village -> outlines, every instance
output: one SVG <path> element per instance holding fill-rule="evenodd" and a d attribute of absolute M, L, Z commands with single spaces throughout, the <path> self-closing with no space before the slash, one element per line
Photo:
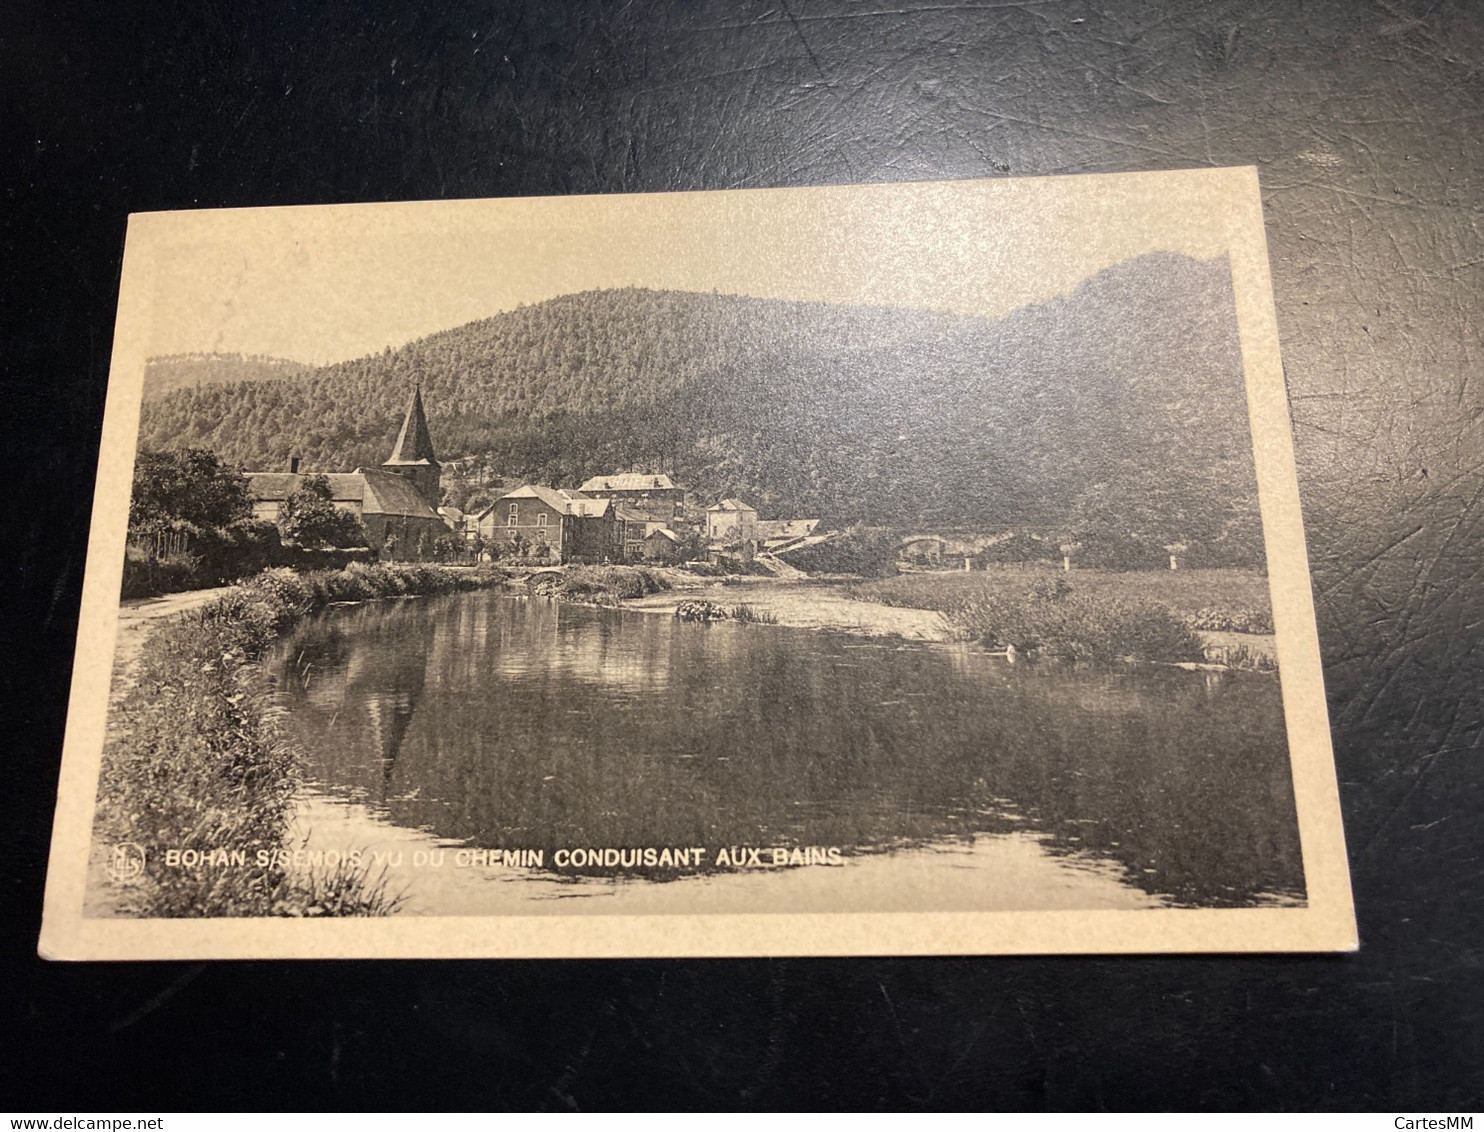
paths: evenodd
<path fill-rule="evenodd" d="M 358 468 L 347 473 L 304 470 L 298 457 L 290 457 L 284 470 L 245 472 L 255 519 L 277 524 L 287 501 L 313 476 L 325 480 L 334 506 L 357 520 L 367 551 L 383 561 L 437 560 L 546 566 L 583 565 L 677 565 L 700 562 L 727 572 L 796 579 L 811 572 L 788 560 L 795 553 L 836 540 L 844 533 L 822 525 L 818 517 L 764 517 L 745 499 L 725 496 L 708 504 L 666 473 L 626 470 L 591 476 L 574 489 L 533 482 L 504 487 L 469 511 L 443 502 L 444 466 L 437 457 L 419 387 L 413 391 L 392 453 L 379 468 Z M 891 559 L 904 570 L 982 568 L 984 552 L 1015 537 L 999 529 L 891 531 Z M 1032 548 L 1040 559 L 1071 552 L 1048 543 Z"/>
<path fill-rule="evenodd" d="M 364 531 L 368 548 L 384 559 L 403 560 L 456 557 L 482 562 L 502 560 L 536 565 L 675 564 L 701 559 L 738 569 L 753 562 L 752 573 L 798 576 L 780 556 L 825 540 L 815 518 L 760 519 L 757 509 L 736 498 L 724 498 L 704 509 L 687 500 L 688 492 L 668 475 L 626 472 L 591 477 L 575 489 L 528 483 L 505 491 L 474 512 L 440 504 L 442 471 L 429 430 L 420 389 L 414 390 L 392 454 L 379 468 L 348 472 L 310 473 L 292 456 L 284 472 L 245 472 L 255 519 L 277 522 L 285 505 L 312 473 L 327 480 L 335 507 L 354 516 Z M 451 536 L 459 553 L 447 553 Z"/>

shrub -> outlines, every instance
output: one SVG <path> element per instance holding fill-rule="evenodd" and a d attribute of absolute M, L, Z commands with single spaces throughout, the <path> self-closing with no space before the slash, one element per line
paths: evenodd
<path fill-rule="evenodd" d="M 131 547 L 125 551 L 120 597 L 124 600 L 143 598 L 184 591 L 200 587 L 200 560 L 191 554 L 179 554 L 156 557 L 148 552 Z"/>
<path fill-rule="evenodd" d="M 1014 647 L 1018 652 L 1076 660 L 1108 661 L 1120 659 L 1175 661 L 1200 660 L 1203 654 L 1199 639 L 1166 609 L 1157 605 L 1075 593 L 1061 595 L 1032 592 L 1017 602 L 993 597 L 982 598 L 949 615 L 952 623 L 990 648 Z"/>
<path fill-rule="evenodd" d="M 675 617 L 682 621 L 707 623 L 726 619 L 726 611 L 721 605 L 705 600 L 689 599 L 680 602 L 675 608 Z"/>
<path fill-rule="evenodd" d="M 280 508 L 277 525 L 285 540 L 298 546 L 309 548 L 328 547 L 358 547 L 367 545 L 367 535 L 359 519 L 352 513 L 335 506 L 329 478 L 321 473 L 304 476 L 298 489 L 289 495 Z M 420 545 L 419 554 L 426 553 Z"/>
<path fill-rule="evenodd" d="M 276 525 L 265 520 L 243 519 L 220 528 L 206 528 L 200 532 L 194 547 L 201 557 L 201 584 L 205 586 L 219 585 L 252 575 L 274 566 L 285 564 L 285 551 Z"/>
<path fill-rule="evenodd" d="M 622 600 L 637 598 L 671 588 L 669 582 L 655 571 L 641 567 L 571 567 L 563 574 L 560 581 L 551 583 L 545 592 L 553 592 L 561 597 L 600 604 L 612 604 Z"/>
<path fill-rule="evenodd" d="M 810 573 L 852 574 L 864 577 L 885 577 L 897 574 L 898 538 L 891 530 L 868 528 L 853 528 L 839 534 L 827 541 L 802 548 L 787 555 L 785 561 L 801 570 Z"/>

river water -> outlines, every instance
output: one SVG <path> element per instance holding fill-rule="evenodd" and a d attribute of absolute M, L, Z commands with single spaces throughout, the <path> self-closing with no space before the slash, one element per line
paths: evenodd
<path fill-rule="evenodd" d="M 587 607 L 483 592 L 334 608 L 305 622 L 267 658 L 288 732 L 309 756 L 294 837 L 314 851 L 362 851 L 415 914 L 571 911 L 985 910 L 1247 905 L 1302 902 L 1303 879 L 1279 688 L 1274 676 L 1126 666 L 1111 670 L 1011 663 L 967 645 L 899 641 L 769 625 L 683 623 L 663 614 Z"/>

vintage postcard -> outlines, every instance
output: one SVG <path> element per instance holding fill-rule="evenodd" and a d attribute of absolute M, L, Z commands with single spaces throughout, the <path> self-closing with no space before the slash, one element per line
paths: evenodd
<path fill-rule="evenodd" d="M 136 214 L 129 228 L 41 950 L 49 958 L 677 956 L 1344 950 L 1357 945 L 1255 169 L 649 195 Z"/>

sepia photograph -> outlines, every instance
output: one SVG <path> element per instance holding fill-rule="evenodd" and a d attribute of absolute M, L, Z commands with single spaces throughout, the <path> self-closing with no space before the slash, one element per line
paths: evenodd
<path fill-rule="evenodd" d="M 1219 169 L 1110 176 L 144 214 L 130 224 L 41 951 L 53 958 L 937 953 L 1350 950 L 1355 936 L 1255 170 Z"/>

